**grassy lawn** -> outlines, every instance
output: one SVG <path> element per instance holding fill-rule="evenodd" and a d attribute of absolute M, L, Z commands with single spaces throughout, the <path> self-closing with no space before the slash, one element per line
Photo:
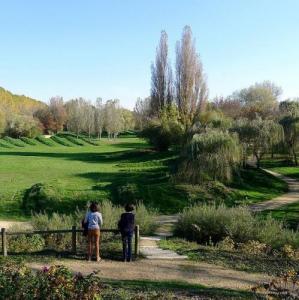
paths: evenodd
<path fill-rule="evenodd" d="M 265 215 L 270 215 L 275 218 L 283 221 L 290 227 L 296 230 L 299 224 L 299 198 L 298 202 L 289 205 L 285 205 L 277 209 L 269 211 L 266 211 L 261 214 Z M 282 158 L 279 158 L 274 160 L 268 159 L 263 161 L 262 166 L 263 167 L 284 175 L 295 179 L 299 180 L 299 167 L 293 166 L 289 166 L 287 161 Z"/>
<path fill-rule="evenodd" d="M 268 159 L 266 159 L 262 161 L 262 167 L 264 168 L 271 169 L 271 170 L 286 176 L 299 180 L 299 167 L 293 166 L 288 164 L 290 163 L 283 158 L 279 158 L 277 159 L 272 159 L 274 160 Z"/>
<path fill-rule="evenodd" d="M 299 269 L 299 261 L 288 259 L 281 257 L 269 256 L 265 254 L 254 255 L 254 254 L 245 253 L 239 250 L 225 250 L 212 246 L 206 246 L 180 239 L 171 239 L 167 240 L 161 240 L 159 243 L 160 247 L 164 249 L 171 250 L 183 255 L 187 255 L 190 260 L 195 261 L 201 261 L 218 265 L 225 267 L 248 272 L 259 272 L 266 273 L 270 275 L 278 275 L 293 268 L 297 270 Z"/>
<path fill-rule="evenodd" d="M 53 186 L 61 199 L 60 206 L 62 212 L 68 212 L 84 207 L 89 200 L 110 200 L 116 204 L 122 204 L 131 200 L 141 200 L 146 206 L 154 208 L 163 213 L 175 213 L 194 202 L 223 202 L 230 206 L 238 204 L 248 204 L 270 199 L 286 191 L 286 185 L 279 180 L 259 170 L 251 169 L 241 171 L 229 188 L 219 183 L 210 182 L 202 186 L 194 186 L 178 183 L 174 180 L 172 175 L 173 163 L 177 156 L 174 152 L 158 153 L 149 149 L 145 141 L 135 137 L 121 137 L 115 141 L 101 140 L 98 146 L 89 144 L 85 141 L 80 140 L 83 146 L 73 144 L 70 140 L 60 137 L 59 142 L 65 139 L 68 146 L 58 143 L 52 139 L 49 146 L 39 141 L 34 140 L 35 146 L 19 140 L 8 141 L 3 139 L 0 146 L 0 219 L 26 219 L 21 207 L 24 191 L 37 183 L 43 183 Z"/>

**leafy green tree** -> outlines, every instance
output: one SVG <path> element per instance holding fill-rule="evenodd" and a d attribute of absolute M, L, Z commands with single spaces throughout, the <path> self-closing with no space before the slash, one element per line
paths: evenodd
<path fill-rule="evenodd" d="M 262 117 L 263 119 L 268 118 L 272 118 L 274 113 L 278 108 L 278 99 L 282 92 L 281 88 L 277 86 L 273 83 L 269 81 L 263 81 L 265 82 L 255 84 L 249 87 L 236 92 L 231 96 L 229 98 L 229 102 L 234 103 L 235 101 L 239 101 L 241 105 L 242 109 L 242 116 L 249 119 L 254 119 L 258 116 Z"/>
<path fill-rule="evenodd" d="M 184 136 L 184 129 L 183 125 L 179 122 L 179 113 L 176 106 L 172 105 L 163 108 L 160 113 L 160 118 L 151 119 L 141 133 L 140 136 L 144 138 L 159 151 L 166 151 L 172 146 L 179 147 L 182 145 Z"/>
<path fill-rule="evenodd" d="M 7 122 L 5 131 L 5 135 L 7 135 L 15 138 L 26 137 L 32 138 L 37 136 L 37 135 L 41 134 L 42 131 L 40 127 L 40 123 L 36 120 L 29 116 L 16 115 L 7 120 Z"/>
<path fill-rule="evenodd" d="M 284 136 L 282 126 L 276 122 L 272 120 L 264 120 L 259 117 L 251 121 L 247 119 L 241 119 L 236 122 L 232 130 L 238 133 L 241 143 L 243 147 L 243 165 L 246 165 L 247 158 L 250 152 L 250 149 L 256 160 L 257 167 L 260 168 L 260 162 L 263 156 L 272 149 L 273 145 L 275 145 L 282 141 Z"/>
<path fill-rule="evenodd" d="M 224 182 L 229 182 L 232 178 L 233 170 L 237 168 L 240 161 L 240 147 L 237 135 L 230 134 L 230 133 L 217 130 L 209 130 L 201 134 L 195 134 L 187 146 L 180 166 L 179 167 L 178 176 L 193 184 L 201 183 L 206 180 L 218 180 Z"/>

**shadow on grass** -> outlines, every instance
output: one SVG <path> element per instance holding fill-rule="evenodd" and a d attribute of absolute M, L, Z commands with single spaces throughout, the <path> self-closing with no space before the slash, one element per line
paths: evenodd
<path fill-rule="evenodd" d="M 174 183 L 170 180 L 170 176 L 167 167 L 157 168 L 139 171 L 131 170 L 133 171 L 109 172 L 93 172 L 77 174 L 77 176 L 90 179 L 96 182 L 92 189 L 100 192 L 104 191 L 109 192 L 111 199 L 114 204 L 123 205 L 128 201 L 135 202 L 143 202 L 148 207 L 150 207 L 165 213 L 172 213 L 182 209 L 188 204 L 186 192 L 177 188 Z"/>
<path fill-rule="evenodd" d="M 164 281 L 142 280 L 113 280 L 103 279 L 103 283 L 104 282 L 116 288 L 124 288 L 132 290 L 136 289 L 136 290 L 140 289 L 145 290 L 157 291 L 164 290 L 162 291 L 181 292 L 187 293 L 191 296 L 197 296 L 201 295 L 207 297 L 218 297 L 215 299 L 251 299 L 254 297 L 253 293 L 246 291 L 240 291 L 228 289 L 220 288 L 213 288 L 207 287 L 203 285 L 197 284 L 191 284 L 186 282 L 180 281 Z"/>
<path fill-rule="evenodd" d="M 4 156 L 11 155 L 9 156 L 34 157 L 38 157 L 59 158 L 63 159 L 94 163 L 114 163 L 123 161 L 127 161 L 133 163 L 144 162 L 146 161 L 163 159 L 168 157 L 171 155 L 168 153 L 160 153 L 153 151 L 144 149 L 142 150 L 131 150 L 115 152 L 106 152 L 102 153 L 94 152 L 70 153 L 54 152 L 37 152 L 29 151 L 31 152 L 7 151 L 1 151 L 0 156 Z"/>

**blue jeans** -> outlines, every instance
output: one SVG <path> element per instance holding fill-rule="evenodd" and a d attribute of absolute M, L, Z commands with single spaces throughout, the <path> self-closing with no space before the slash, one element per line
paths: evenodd
<path fill-rule="evenodd" d="M 125 232 L 127 233 L 122 233 L 123 251 L 123 260 L 126 261 L 131 261 L 132 259 L 132 244 L 133 232 Z"/>

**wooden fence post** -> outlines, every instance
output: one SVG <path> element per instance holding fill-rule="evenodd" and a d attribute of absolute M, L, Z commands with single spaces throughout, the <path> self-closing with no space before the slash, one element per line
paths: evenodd
<path fill-rule="evenodd" d="M 76 230 L 77 230 L 76 226 L 72 226 L 72 253 L 75 254 L 77 253 L 77 237 Z"/>
<path fill-rule="evenodd" d="M 2 254 L 3 256 L 7 256 L 7 241 L 6 234 L 6 230 L 5 228 L 1 228 L 2 245 Z"/>
<path fill-rule="evenodd" d="M 139 241 L 140 237 L 139 232 L 139 225 L 136 225 L 135 228 L 135 257 L 136 259 L 139 255 Z"/>

